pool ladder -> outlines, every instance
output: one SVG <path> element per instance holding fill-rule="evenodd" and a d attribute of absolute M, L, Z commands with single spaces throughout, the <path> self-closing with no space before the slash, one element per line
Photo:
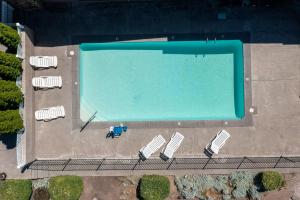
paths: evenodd
<path fill-rule="evenodd" d="M 206 42 L 207 44 L 209 40 L 207 36 L 206 38 Z M 215 44 L 217 40 L 215 36 L 214 41 Z"/>

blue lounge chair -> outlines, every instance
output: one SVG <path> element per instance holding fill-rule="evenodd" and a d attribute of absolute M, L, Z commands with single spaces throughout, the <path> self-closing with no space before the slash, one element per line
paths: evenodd
<path fill-rule="evenodd" d="M 112 138 L 118 137 L 121 136 L 121 135 L 123 131 L 126 132 L 128 128 L 127 126 L 114 126 L 110 127 L 110 129 L 109 136 L 107 137 L 112 136 Z"/>
<path fill-rule="evenodd" d="M 113 132 L 112 137 L 115 138 L 113 137 L 117 137 L 121 136 L 122 132 L 123 132 L 123 128 L 120 126 L 115 127 L 113 128 Z"/>

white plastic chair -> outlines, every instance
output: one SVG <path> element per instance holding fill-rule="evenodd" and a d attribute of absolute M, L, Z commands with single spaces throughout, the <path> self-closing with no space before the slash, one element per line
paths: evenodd
<path fill-rule="evenodd" d="M 38 109 L 35 113 L 35 116 L 36 120 L 41 120 L 48 121 L 61 117 L 65 117 L 65 110 L 63 106 L 57 106 L 55 107 L 44 108 L 39 110 Z"/>
<path fill-rule="evenodd" d="M 218 154 L 219 151 L 223 146 L 226 142 L 227 140 L 230 136 L 230 135 L 227 131 L 223 130 L 221 130 L 216 136 L 213 140 L 206 148 L 213 153 Z"/>
<path fill-rule="evenodd" d="M 34 77 L 32 80 L 32 83 L 33 87 L 40 88 L 47 88 L 62 87 L 62 77 L 60 76 L 42 76 L 38 77 Z"/>
<path fill-rule="evenodd" d="M 156 136 L 155 136 L 150 143 L 149 143 L 145 146 L 140 149 L 140 151 L 139 151 L 141 156 L 145 159 L 147 159 L 154 153 L 163 146 L 164 143 L 166 142 L 164 138 L 160 135 Z"/>
<path fill-rule="evenodd" d="M 37 68 L 44 68 L 57 67 L 57 56 L 30 56 L 30 61 L 29 59 L 30 65 L 31 65 Z"/>
<path fill-rule="evenodd" d="M 169 159 L 173 157 L 173 155 L 177 150 L 182 142 L 184 138 L 184 137 L 181 133 L 177 132 L 174 134 L 173 134 L 170 140 L 166 146 L 162 151 L 161 154 L 162 154 L 162 158 L 165 159 Z"/>

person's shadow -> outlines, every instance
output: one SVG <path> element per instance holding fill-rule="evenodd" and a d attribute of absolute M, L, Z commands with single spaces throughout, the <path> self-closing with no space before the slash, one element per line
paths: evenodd
<path fill-rule="evenodd" d="M 0 143 L 1 141 L 5 146 L 6 144 L 6 149 L 14 149 L 16 146 L 16 140 L 17 134 L 10 134 L 12 135 L 8 134 L 10 135 L 0 135 Z M 1 143 L 0 144 L 1 146 Z"/>

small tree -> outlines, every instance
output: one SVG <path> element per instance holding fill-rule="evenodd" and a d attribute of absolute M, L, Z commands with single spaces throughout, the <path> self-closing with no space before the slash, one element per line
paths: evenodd
<path fill-rule="evenodd" d="M 0 80 L 0 110 L 13 109 L 17 109 L 22 101 L 23 100 L 21 91 L 20 90 L 13 81 L 8 81 Z"/>
<path fill-rule="evenodd" d="M 21 116 L 20 118 L 19 110 L 7 110 L 5 111 L 0 111 L 0 135 L 3 134 L 14 134 L 18 131 L 23 128 L 23 122 Z"/>
<path fill-rule="evenodd" d="M 13 54 L 7 53 L 0 51 L 0 65 L 2 65 L 6 66 L 11 67 L 20 71 L 21 69 L 21 60 L 18 58 Z"/>
<path fill-rule="evenodd" d="M 20 70 L 13 68 L 8 66 L 0 65 L 0 77 L 5 80 L 16 80 L 18 76 L 20 76 L 21 73 Z"/>
<path fill-rule="evenodd" d="M 6 46 L 10 49 L 12 49 L 16 50 L 18 46 L 19 42 L 20 44 L 20 39 L 19 35 L 16 30 L 2 23 L 0 23 L 0 43 Z"/>

